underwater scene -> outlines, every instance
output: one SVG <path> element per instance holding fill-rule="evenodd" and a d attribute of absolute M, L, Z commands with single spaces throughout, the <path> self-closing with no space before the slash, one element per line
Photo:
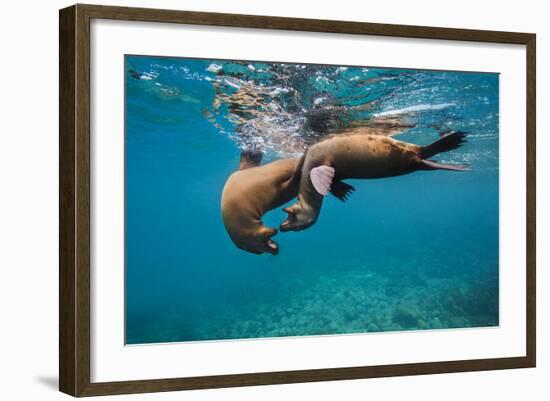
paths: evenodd
<path fill-rule="evenodd" d="M 209 340 L 222 340 L 486 327 L 499 326 L 499 74 L 486 73 L 324 65 L 125 55 L 125 335 L 126 345 Z"/>

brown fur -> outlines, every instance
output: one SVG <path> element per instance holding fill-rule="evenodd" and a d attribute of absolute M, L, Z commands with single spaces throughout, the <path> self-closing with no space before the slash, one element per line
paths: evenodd
<path fill-rule="evenodd" d="M 309 227 L 316 222 L 322 205 L 323 197 L 314 188 L 310 178 L 310 172 L 314 168 L 324 165 L 333 167 L 335 174 L 331 184 L 333 188 L 345 179 L 365 179 L 380 178 L 403 175 L 418 170 L 443 169 L 460 171 L 465 170 L 464 166 L 454 166 L 442 165 L 432 162 L 425 162 L 420 155 L 432 146 L 436 145 L 435 153 L 451 150 L 461 145 L 464 132 L 454 132 L 445 140 L 441 139 L 428 147 L 423 147 L 393 139 L 390 132 L 383 136 L 377 133 L 379 128 L 365 127 L 349 130 L 321 141 L 309 149 L 302 171 L 297 203 L 285 209 L 289 216 L 280 226 L 281 231 L 298 231 Z"/>
<path fill-rule="evenodd" d="M 377 134 L 378 129 L 364 128 L 347 131 L 338 135 L 334 135 L 322 141 L 310 148 L 304 167 L 304 172 L 323 164 L 333 166 L 336 172 L 335 179 L 360 178 L 379 178 L 399 175 L 416 170 L 422 161 L 418 154 L 421 148 L 420 146 L 396 140 L 389 136 Z M 305 184 L 309 180 L 304 180 Z"/>
<path fill-rule="evenodd" d="M 274 254 L 278 253 L 278 247 L 270 238 L 277 233 L 277 229 L 264 226 L 262 220 L 263 215 L 269 211 L 282 205 L 292 199 L 297 195 L 300 171 L 297 167 L 299 166 L 299 159 L 282 159 L 264 165 L 245 168 L 234 172 L 227 180 L 223 190 L 221 204 L 223 222 L 228 233 L 235 245 L 239 248 L 252 253 L 259 254 L 266 252 Z"/>

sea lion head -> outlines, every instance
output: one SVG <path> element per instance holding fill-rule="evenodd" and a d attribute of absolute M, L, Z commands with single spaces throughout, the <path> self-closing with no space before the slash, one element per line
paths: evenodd
<path fill-rule="evenodd" d="M 299 200 L 296 203 L 289 207 L 283 209 L 283 211 L 287 213 L 287 219 L 282 222 L 279 228 L 281 232 L 294 231 L 300 231 L 308 228 L 316 222 L 318 215 L 314 208 L 311 207 L 306 203 Z"/>

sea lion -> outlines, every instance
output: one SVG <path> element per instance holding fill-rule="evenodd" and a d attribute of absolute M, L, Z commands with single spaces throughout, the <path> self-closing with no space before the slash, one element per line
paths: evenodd
<path fill-rule="evenodd" d="M 401 131 L 388 131 L 387 135 L 380 135 L 380 129 L 373 135 L 371 128 L 358 128 L 320 141 L 309 149 L 302 170 L 297 203 L 283 210 L 289 215 L 280 226 L 280 231 L 300 231 L 313 225 L 318 218 L 324 197 L 330 191 L 343 202 L 354 189 L 351 185 L 344 183 L 342 179 L 366 179 L 390 177 L 407 174 L 419 170 L 435 170 L 439 169 L 457 171 L 467 170 L 467 166 L 440 164 L 428 159 L 437 154 L 459 148 L 464 142 L 466 133 L 458 131 L 446 132 L 438 140 L 427 146 L 421 146 L 396 140 L 390 137 Z"/>
<path fill-rule="evenodd" d="M 233 173 L 227 180 L 224 187 L 221 200 L 221 207 L 223 223 L 231 239 L 238 248 L 256 254 L 268 253 L 277 254 L 279 250 L 278 245 L 270 238 L 278 233 L 277 229 L 264 226 L 262 222 L 263 215 L 269 211 L 282 205 L 297 196 L 300 175 L 304 157 L 283 159 L 259 166 L 263 154 L 258 151 L 242 151 L 240 169 Z"/>

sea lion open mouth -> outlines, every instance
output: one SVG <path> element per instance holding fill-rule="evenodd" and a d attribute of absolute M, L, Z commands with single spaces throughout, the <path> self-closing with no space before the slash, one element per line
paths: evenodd
<path fill-rule="evenodd" d="M 297 217 L 297 209 L 300 209 L 296 207 L 297 203 L 295 205 L 288 208 L 284 208 L 283 211 L 287 213 L 287 218 L 280 224 L 279 229 L 281 232 L 296 231 L 301 231 L 309 227 L 313 224 L 314 220 L 310 219 L 304 219 L 303 221 L 299 221 Z"/>
<path fill-rule="evenodd" d="M 269 238 L 265 241 L 266 249 L 265 251 L 274 255 L 278 254 L 279 250 L 278 246 L 276 242 Z"/>
<path fill-rule="evenodd" d="M 285 232 L 290 230 L 290 224 L 288 220 L 285 220 L 280 224 L 279 229 L 281 232 Z"/>
<path fill-rule="evenodd" d="M 282 232 L 295 231 L 299 231 L 304 229 L 305 227 L 301 225 L 296 224 L 296 222 L 289 219 L 287 219 L 280 224 L 279 229 Z"/>
<path fill-rule="evenodd" d="M 301 231 L 309 227 L 311 225 L 301 224 L 294 224 L 286 220 L 279 225 L 279 230 L 282 232 L 297 231 Z"/>
<path fill-rule="evenodd" d="M 288 207 L 283 209 L 283 212 L 287 213 L 287 218 L 280 224 L 279 229 L 281 232 L 285 232 L 290 231 L 294 229 L 294 227 L 293 227 L 296 222 L 296 217 L 294 213 L 291 209 L 292 208 Z"/>

